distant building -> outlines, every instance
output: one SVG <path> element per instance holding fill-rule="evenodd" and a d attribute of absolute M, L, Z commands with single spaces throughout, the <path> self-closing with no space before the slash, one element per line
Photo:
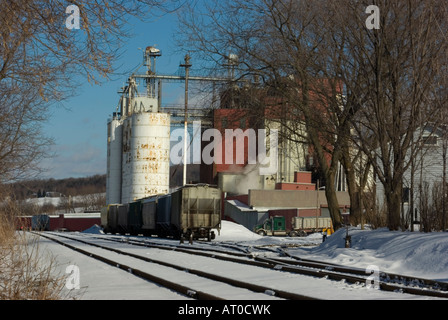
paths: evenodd
<path fill-rule="evenodd" d="M 300 115 L 269 87 L 258 88 L 250 87 L 236 88 L 234 87 L 224 91 L 221 95 L 220 109 L 214 109 L 214 120 L 213 126 L 224 137 L 227 130 L 242 130 L 244 136 L 244 147 L 242 155 L 236 138 L 232 145 L 226 145 L 223 140 L 220 147 L 216 148 L 221 152 L 221 158 L 230 147 L 234 156 L 233 163 L 218 163 L 213 165 L 213 176 L 219 187 L 226 192 L 238 194 L 247 194 L 249 189 L 260 189 L 275 190 L 277 184 L 293 183 L 295 178 L 295 172 L 312 171 L 311 181 L 317 185 L 324 186 L 325 182 L 321 175 L 318 162 L 313 149 L 306 139 L 307 134 L 305 125 Z M 248 164 L 250 153 L 248 145 L 252 138 L 252 144 L 263 138 L 259 136 L 259 129 L 264 129 L 268 136 L 271 130 L 278 130 L 277 161 L 277 170 L 275 174 L 260 176 L 257 171 L 258 165 Z M 346 191 L 344 170 L 339 166 L 336 184 L 336 191 Z M 323 105 L 321 100 L 315 98 L 314 104 L 316 109 L 322 109 L 322 114 L 326 113 L 327 107 Z M 243 163 L 238 163 L 236 157 L 237 150 L 244 159 Z M 331 162 L 331 153 L 327 153 L 327 161 Z M 268 138 L 266 138 L 267 152 L 270 147 Z M 327 146 L 330 151 L 331 146 Z"/>
<path fill-rule="evenodd" d="M 330 217 L 325 191 L 318 191 L 313 188 L 308 189 L 308 187 L 314 185 L 310 183 L 311 172 L 296 172 L 296 182 L 292 183 L 285 183 L 277 184 L 277 189 L 273 190 L 259 190 L 253 189 L 249 190 L 248 195 L 228 197 L 224 204 L 224 213 L 225 217 L 243 225 L 250 230 L 271 216 L 284 216 L 289 220 L 293 217 Z M 350 199 L 347 192 L 336 192 L 341 213 L 350 211 Z"/>
<path fill-rule="evenodd" d="M 415 144 L 415 153 L 411 160 L 409 151 L 406 161 L 411 162 L 403 177 L 403 188 L 402 215 L 411 217 L 413 222 L 419 223 L 422 219 L 422 214 L 428 214 L 430 211 L 435 214 L 439 214 L 441 210 L 442 190 L 443 164 L 443 139 L 447 139 L 446 134 L 444 138 L 444 129 L 431 126 L 427 126 L 419 129 L 415 132 L 415 141 L 419 137 L 421 142 Z M 376 178 L 376 185 L 377 201 L 380 207 L 385 204 L 384 187 L 380 181 Z"/>

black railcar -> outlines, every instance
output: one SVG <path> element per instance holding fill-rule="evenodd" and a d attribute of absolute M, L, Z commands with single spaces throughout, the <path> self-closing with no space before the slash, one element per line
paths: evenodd
<path fill-rule="evenodd" d="M 129 204 L 120 204 L 110 205 L 102 210 L 102 226 L 107 233 L 155 235 L 161 237 L 172 237 L 178 239 L 182 239 L 187 238 L 191 240 L 201 238 L 212 240 L 215 236 L 213 229 L 220 230 L 221 224 L 221 191 L 218 187 L 202 184 L 197 185 L 188 185 L 180 188 L 169 194 L 154 196 L 139 200 Z"/>

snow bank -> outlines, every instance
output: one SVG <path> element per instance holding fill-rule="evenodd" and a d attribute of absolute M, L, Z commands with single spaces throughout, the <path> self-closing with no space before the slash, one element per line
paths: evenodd
<path fill-rule="evenodd" d="M 390 231 L 386 229 L 370 230 L 362 230 L 353 228 L 348 230 L 352 240 L 350 248 L 345 248 L 346 229 L 340 229 L 319 246 L 314 248 L 300 248 L 290 252 L 294 255 L 306 258 L 322 259 L 329 262 L 365 268 L 369 265 L 375 265 L 379 267 L 380 271 L 384 271 L 444 281 L 448 281 L 448 233 L 438 232 L 430 233 Z"/>
<path fill-rule="evenodd" d="M 216 241 L 252 241 L 261 239 L 263 237 L 251 231 L 245 227 L 239 224 L 226 220 L 222 220 L 220 234 L 216 236 Z"/>

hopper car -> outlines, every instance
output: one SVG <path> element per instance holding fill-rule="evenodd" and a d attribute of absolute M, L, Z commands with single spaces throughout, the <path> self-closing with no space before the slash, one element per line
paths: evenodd
<path fill-rule="evenodd" d="M 176 190 L 168 194 L 153 196 L 138 200 L 128 204 L 111 204 L 104 208 L 101 213 L 101 225 L 106 233 L 115 233 L 136 235 L 140 234 L 148 236 L 171 237 L 177 239 L 188 239 L 191 241 L 194 239 L 204 238 L 210 241 L 215 238 L 214 229 L 220 230 L 221 224 L 221 197 L 222 193 L 220 189 L 210 185 L 200 184 L 198 185 L 187 185 Z"/>

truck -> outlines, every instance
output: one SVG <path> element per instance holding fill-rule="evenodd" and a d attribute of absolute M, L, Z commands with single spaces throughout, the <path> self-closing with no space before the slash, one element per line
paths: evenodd
<path fill-rule="evenodd" d="M 293 217 L 291 223 L 291 227 L 288 227 L 284 216 L 272 216 L 264 221 L 262 224 L 258 225 L 254 228 L 254 232 L 264 236 L 288 236 L 294 237 L 298 236 L 303 237 L 309 235 L 307 233 L 324 232 L 328 235 L 334 232 L 332 224 L 331 218 L 319 217 Z"/>

